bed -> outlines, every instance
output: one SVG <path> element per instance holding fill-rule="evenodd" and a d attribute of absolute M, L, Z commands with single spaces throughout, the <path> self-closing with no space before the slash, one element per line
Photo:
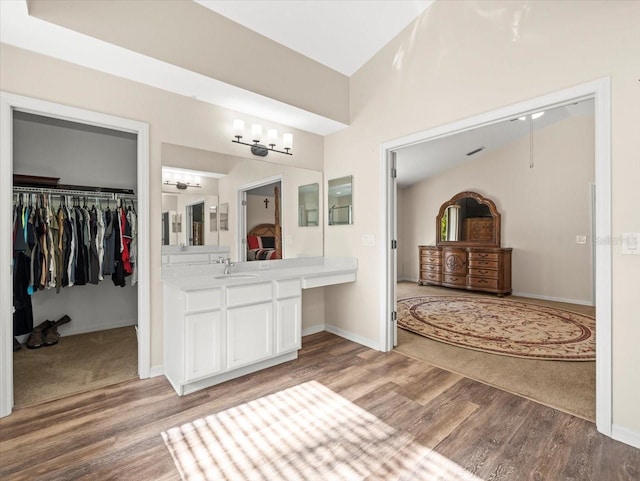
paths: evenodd
<path fill-rule="evenodd" d="M 279 245 L 280 241 L 279 235 L 277 235 L 275 224 L 258 224 L 251 229 L 247 236 L 247 261 L 263 260 L 280 259 L 281 257 Z"/>

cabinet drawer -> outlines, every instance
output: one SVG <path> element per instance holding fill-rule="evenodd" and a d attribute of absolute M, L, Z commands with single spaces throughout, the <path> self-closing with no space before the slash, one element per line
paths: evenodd
<path fill-rule="evenodd" d="M 473 277 L 492 278 L 497 279 L 498 277 L 498 271 L 496 270 L 477 268 L 469 268 L 469 276 Z"/>
<path fill-rule="evenodd" d="M 420 267 L 422 271 L 431 272 L 441 272 L 441 265 L 439 264 L 424 264 Z"/>
<path fill-rule="evenodd" d="M 457 276 L 445 274 L 443 277 L 443 283 L 458 286 L 464 287 L 466 284 L 466 276 Z"/>
<path fill-rule="evenodd" d="M 469 262 L 469 268 L 494 269 L 498 269 L 498 261 L 496 260 L 486 260 L 470 259 Z"/>
<path fill-rule="evenodd" d="M 480 260 L 487 260 L 496 261 L 500 258 L 498 253 L 486 252 L 478 252 L 470 251 L 469 254 L 469 259 Z"/>
<path fill-rule="evenodd" d="M 469 285 L 475 288 L 479 288 L 498 289 L 498 279 L 480 278 L 473 277 L 469 277 Z"/>
<path fill-rule="evenodd" d="M 271 283 L 265 283 L 261 284 L 255 284 L 243 286 L 229 287 L 226 292 L 226 300 L 227 306 L 231 306 L 251 304 L 266 301 L 270 301 L 272 298 L 272 287 Z"/>
<path fill-rule="evenodd" d="M 422 271 L 421 274 L 421 281 L 426 282 L 431 282 L 440 283 L 441 281 L 441 273 L 426 272 Z"/>
<path fill-rule="evenodd" d="M 423 254 L 420 259 L 421 263 L 440 264 L 441 264 L 441 259 L 439 256 L 425 255 Z"/>
<path fill-rule="evenodd" d="M 221 289 L 218 288 L 214 289 L 208 289 L 196 291 L 191 291 L 186 293 L 186 312 L 193 312 L 218 309 L 221 307 Z"/>
<path fill-rule="evenodd" d="M 297 297 L 301 295 L 301 284 L 299 279 L 294 279 L 292 280 L 276 281 L 276 297 L 279 298 L 293 297 Z"/>

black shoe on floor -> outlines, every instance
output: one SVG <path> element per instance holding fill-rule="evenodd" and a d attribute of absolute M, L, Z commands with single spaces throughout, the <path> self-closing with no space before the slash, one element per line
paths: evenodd
<path fill-rule="evenodd" d="M 18 341 L 17 338 L 14 337 L 13 344 L 13 352 L 19 351 L 21 349 L 21 345 Z"/>

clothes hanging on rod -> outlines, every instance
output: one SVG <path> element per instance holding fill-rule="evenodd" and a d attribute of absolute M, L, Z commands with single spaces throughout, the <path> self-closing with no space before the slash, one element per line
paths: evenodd
<path fill-rule="evenodd" d="M 138 282 L 135 273 L 135 254 L 137 250 L 136 222 L 134 205 L 135 195 L 127 194 L 16 187 L 14 201 L 14 298 L 14 307 L 27 309 L 24 295 L 29 297 L 39 290 L 55 288 L 58 293 L 61 288 L 91 284 L 97 284 L 110 274 L 115 285 L 126 287 L 126 277 L 132 276 L 132 286 Z M 29 316 L 25 310 L 25 326 L 17 331 L 29 331 Z M 119 195 L 126 197 L 130 203 L 129 209 L 125 208 Z M 57 211 L 51 199 L 58 199 Z M 94 202 L 90 207 L 87 203 L 88 199 Z M 26 193 L 29 201 L 23 200 Z M 113 201 L 115 209 L 110 209 Z"/>

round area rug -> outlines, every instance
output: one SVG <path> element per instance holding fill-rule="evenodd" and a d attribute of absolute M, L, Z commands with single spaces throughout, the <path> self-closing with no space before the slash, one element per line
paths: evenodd
<path fill-rule="evenodd" d="M 497 354 L 532 359 L 574 361 L 595 361 L 595 319 L 589 316 L 551 307 L 497 298 L 454 296 L 423 296 L 398 300 L 398 326 L 434 340 L 466 348 Z"/>

